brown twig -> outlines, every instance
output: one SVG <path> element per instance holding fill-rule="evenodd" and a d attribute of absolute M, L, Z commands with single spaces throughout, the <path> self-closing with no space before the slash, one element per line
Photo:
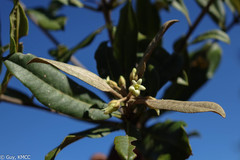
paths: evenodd
<path fill-rule="evenodd" d="M 234 16 L 231 23 L 226 27 L 225 32 L 227 32 L 232 29 L 232 28 L 235 24 L 240 23 L 240 16 L 236 15 L 234 15 Z"/>
<path fill-rule="evenodd" d="M 40 26 L 35 18 L 36 17 L 34 17 L 30 14 L 29 14 L 26 12 L 27 10 L 25 6 L 25 4 L 24 4 L 21 2 L 20 2 L 23 8 L 31 21 L 38 27 L 39 27 L 42 32 L 50 39 L 52 43 L 56 46 L 60 45 L 60 42 L 49 32 L 45 29 Z M 70 57 L 74 57 L 69 59 L 71 60 L 70 61 L 75 65 L 78 66 L 83 67 L 83 66 L 80 61 L 79 61 L 73 56 Z M 73 59 L 75 60 L 73 61 L 71 61 Z"/>
<path fill-rule="evenodd" d="M 99 12 L 101 11 L 101 7 L 94 8 L 94 7 L 84 4 L 84 8 L 88 9 L 92 11 Z"/>
<path fill-rule="evenodd" d="M 6 102 L 19 105 L 31 108 L 34 108 L 39 110 L 44 111 L 55 114 L 64 116 L 77 120 L 84 121 L 95 124 L 103 124 L 116 126 L 120 126 L 120 123 L 111 121 L 100 121 L 102 120 L 97 121 L 89 119 L 80 119 L 73 117 L 70 116 L 50 109 L 36 104 L 32 102 L 26 102 L 20 99 L 13 97 L 2 94 L 0 96 L 0 103 L 2 102 Z"/>
<path fill-rule="evenodd" d="M 38 105 L 33 103 L 34 102 L 24 102 L 23 100 L 13 97 L 2 94 L 0 96 L 0 102 L 3 101 L 1 102 L 6 102 L 14 104 L 22 105 L 33 108 L 42 110 L 44 111 L 53 112 L 57 113 L 56 112 L 44 107 Z"/>
<path fill-rule="evenodd" d="M 104 17 L 106 24 L 108 32 L 110 42 L 112 43 L 110 44 L 113 44 L 113 40 L 112 29 L 111 12 L 111 6 L 109 5 L 110 4 L 105 1 L 107 0 L 101 0 L 102 4 L 102 11 L 104 15 Z"/>
<path fill-rule="evenodd" d="M 83 64 L 79 62 L 77 58 L 74 56 L 72 56 L 71 55 L 70 60 L 72 63 L 73 64 L 80 67 L 85 68 L 86 68 Z"/>
<path fill-rule="evenodd" d="M 199 15 L 193 24 L 189 29 L 186 35 L 185 40 L 186 42 L 196 28 L 206 13 L 208 12 L 209 8 L 215 0 L 209 0 L 208 5 L 207 3 L 206 7 L 204 7 Z"/>

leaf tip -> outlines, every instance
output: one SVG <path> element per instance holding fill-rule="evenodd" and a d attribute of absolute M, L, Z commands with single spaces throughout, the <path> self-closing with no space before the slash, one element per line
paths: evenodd
<path fill-rule="evenodd" d="M 34 58 L 28 62 L 27 65 L 28 65 L 35 62 L 44 62 L 42 61 L 38 58 Z"/>
<path fill-rule="evenodd" d="M 179 22 L 179 20 L 177 19 L 171 19 L 173 20 L 169 20 L 168 23 L 173 24 L 177 22 Z"/>
<path fill-rule="evenodd" d="M 224 118 L 226 118 L 226 114 L 223 108 L 218 104 L 214 102 L 209 102 L 211 103 L 215 104 L 213 105 L 216 106 L 216 109 L 212 111 L 218 114 Z"/>

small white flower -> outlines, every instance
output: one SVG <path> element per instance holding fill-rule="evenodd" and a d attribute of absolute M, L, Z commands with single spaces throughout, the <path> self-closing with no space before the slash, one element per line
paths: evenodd
<path fill-rule="evenodd" d="M 129 90 L 132 94 L 136 96 L 136 97 L 140 95 L 140 91 L 143 90 L 147 89 L 142 85 L 141 86 L 142 81 L 141 77 L 137 82 L 134 80 L 132 80 L 132 84 L 129 88 Z"/>

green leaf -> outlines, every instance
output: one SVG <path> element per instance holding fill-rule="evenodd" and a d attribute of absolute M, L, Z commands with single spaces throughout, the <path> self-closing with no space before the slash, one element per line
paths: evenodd
<path fill-rule="evenodd" d="M 191 44 L 195 44 L 196 43 L 201 42 L 208 39 L 215 39 L 229 44 L 230 43 L 230 39 L 228 35 L 228 33 L 227 35 L 224 31 L 220 30 L 212 30 L 208 31 L 196 37 L 191 43 Z"/>
<path fill-rule="evenodd" d="M 236 12 L 235 11 L 239 14 L 237 15 L 240 15 L 240 1 L 238 0 L 225 0 L 225 2 L 231 10 L 232 12 Z"/>
<path fill-rule="evenodd" d="M 97 35 L 102 32 L 102 30 L 106 27 L 102 27 L 98 29 L 90 34 L 79 43 L 73 48 L 70 50 L 74 53 L 78 50 L 87 46 L 93 41 L 96 36 Z"/>
<path fill-rule="evenodd" d="M 50 64 L 63 71 L 81 80 L 98 89 L 105 92 L 109 92 L 117 96 L 121 97 L 121 95 L 114 90 L 108 85 L 106 81 L 95 74 L 83 68 L 68 64 L 52 60 L 41 58 L 34 58 L 28 63 L 34 63 L 34 62 Z"/>
<path fill-rule="evenodd" d="M 188 158 L 192 153 L 187 134 L 184 128 L 186 125 L 184 122 L 180 121 L 176 122 L 168 120 L 162 123 L 158 123 L 144 130 L 143 140 L 139 143 L 142 154 L 144 154 L 147 158 L 148 159 L 169 160 L 184 160 Z"/>
<path fill-rule="evenodd" d="M 118 81 L 120 74 L 120 69 L 117 60 L 114 58 L 113 53 L 113 49 L 107 45 L 109 43 L 107 42 L 102 42 L 99 46 L 95 54 L 95 59 L 97 63 L 97 67 L 99 75 L 103 78 L 107 78 L 105 77 L 109 76 L 111 80 Z"/>
<path fill-rule="evenodd" d="M 49 54 L 58 60 L 62 57 L 64 57 L 65 54 L 69 54 L 67 53 L 70 52 L 67 46 L 61 44 L 56 47 L 57 48 L 51 49 L 49 50 Z"/>
<path fill-rule="evenodd" d="M 9 44 L 8 44 L 4 46 L 1 46 L 0 47 L 0 75 L 2 71 L 2 69 L 3 57 L 4 51 L 5 53 L 8 49 L 9 51 Z M 0 40 L 0 45 L 1 45 L 1 41 Z M 1 22 L 0 24 L 1 26 Z M 1 28 L 0 31 L 1 32 Z M 1 33 L 0 34 L 1 36 Z M 0 38 L 1 40 L 1 37 Z M 1 90 L 1 89 L 0 88 L 0 90 Z"/>
<path fill-rule="evenodd" d="M 137 68 L 137 73 L 139 78 L 143 77 L 144 73 L 146 69 L 146 66 L 147 62 L 151 56 L 154 50 L 158 46 L 159 42 L 162 38 L 164 34 L 168 29 L 170 26 L 179 21 L 177 20 L 170 20 L 166 22 L 165 22 L 161 27 L 158 33 L 157 34 L 150 43 L 147 48 Z"/>
<path fill-rule="evenodd" d="M 71 5 L 72 6 L 81 8 L 85 6 L 84 5 L 81 1 L 77 0 L 52 0 L 55 2 L 59 2 L 65 5 Z"/>
<path fill-rule="evenodd" d="M 148 90 L 144 91 L 145 95 L 149 96 L 153 96 L 155 97 L 157 93 L 161 86 L 160 87 L 161 81 L 160 74 L 159 74 L 157 66 L 155 66 L 151 64 L 147 65 L 147 68 L 145 74 L 144 84 L 143 84 L 147 89 Z"/>
<path fill-rule="evenodd" d="M 212 102 L 200 101 L 202 102 L 195 101 L 197 102 L 190 101 L 186 101 L 168 100 L 158 100 L 149 99 L 145 100 L 145 103 L 149 108 L 154 109 L 159 109 L 175 111 L 187 113 L 191 113 L 208 112 L 214 112 L 220 115 L 224 118 L 226 117 L 226 115 L 222 107 L 216 103 Z"/>
<path fill-rule="evenodd" d="M 212 5 L 210 7 L 208 12 L 213 20 L 217 25 L 219 25 L 220 28 L 223 29 L 225 28 L 225 23 L 226 17 L 223 1 L 221 0 L 217 0 L 215 1 L 214 1 Z M 199 6 L 203 8 L 204 7 L 206 6 L 209 0 L 196 0 L 196 1 L 199 5 Z"/>
<path fill-rule="evenodd" d="M 207 43 L 200 47 L 202 48 L 193 51 L 190 55 L 190 66 L 189 70 L 188 79 L 189 85 L 187 86 L 183 86 L 176 83 L 172 83 L 172 84 L 166 91 L 163 97 L 165 99 L 186 100 L 188 100 L 192 95 L 194 93 L 213 76 L 221 60 L 221 54 L 222 52 L 220 46 L 216 43 Z"/>
<path fill-rule="evenodd" d="M 139 32 L 145 35 L 147 35 L 147 37 L 152 38 L 156 35 L 160 27 L 160 20 L 158 12 L 156 8 L 153 4 L 151 4 L 150 0 L 137 0 L 136 3 L 136 13 L 139 30 Z"/>
<path fill-rule="evenodd" d="M 188 86 L 189 84 L 188 80 L 188 76 L 185 70 L 183 70 L 182 75 L 177 78 L 176 83 L 182 85 Z"/>
<path fill-rule="evenodd" d="M 185 5 L 183 0 L 173 0 L 172 2 L 172 6 L 176 9 L 183 13 L 187 20 L 189 24 L 190 25 L 191 25 L 191 21 L 189 15 L 188 10 Z"/>
<path fill-rule="evenodd" d="M 54 160 L 58 153 L 67 146 L 81 139 L 86 137 L 93 138 L 100 138 L 105 136 L 114 131 L 120 129 L 116 127 L 118 126 L 111 127 L 103 126 L 98 126 L 98 127 L 84 131 L 76 133 L 71 134 L 66 137 L 65 138 L 60 145 L 51 151 L 45 156 L 45 160 Z"/>
<path fill-rule="evenodd" d="M 105 114 L 101 109 L 106 107 L 107 105 L 100 100 L 97 96 L 84 88 L 79 86 L 71 80 L 67 78 L 64 74 L 55 68 L 49 65 L 38 63 L 28 65 L 26 64 L 36 56 L 30 54 L 24 55 L 20 53 L 16 53 L 4 62 L 4 63 L 11 73 L 25 85 L 34 95 L 41 103 L 50 108 L 57 111 L 73 117 L 85 120 L 90 120 L 88 119 L 97 120 L 103 120 L 109 118 L 110 116 Z"/>
<path fill-rule="evenodd" d="M 57 1 L 53 0 L 51 0 L 50 4 L 48 6 L 47 11 L 53 15 L 54 15 L 65 5 Z"/>
<path fill-rule="evenodd" d="M 14 0 L 14 7 L 11 12 L 10 15 L 10 50 L 10 54 L 12 54 L 19 51 L 19 39 L 22 37 L 27 35 L 28 33 L 28 20 L 25 14 L 25 12 L 21 5 L 20 6 L 19 0 Z"/>
<path fill-rule="evenodd" d="M 78 7 L 81 8 L 84 6 L 82 2 L 81 4 L 81 1 L 77 0 L 69 0 L 69 4 L 72 6 Z"/>
<path fill-rule="evenodd" d="M 4 78 L 1 84 L 0 90 L 1 88 L 0 93 L 1 94 L 2 94 L 6 91 L 7 87 L 8 84 L 12 76 L 12 75 L 9 70 L 7 70 L 4 76 Z"/>
<path fill-rule="evenodd" d="M 168 11 L 169 11 L 169 8 L 173 0 L 155 0 L 155 5 L 158 10 L 164 9 Z"/>
<path fill-rule="evenodd" d="M 115 147 L 115 149 L 120 157 L 124 160 L 134 160 L 136 158 L 136 154 L 134 152 L 135 146 L 131 144 L 132 142 L 138 140 L 135 138 L 127 135 L 125 136 L 119 136 L 115 137 L 114 141 Z"/>
<path fill-rule="evenodd" d="M 234 7 L 238 13 L 239 16 L 240 14 L 240 1 L 238 0 L 230 0 Z"/>
<path fill-rule="evenodd" d="M 187 46 L 186 40 L 184 36 L 182 36 L 175 41 L 173 46 L 174 50 L 174 54 L 177 58 L 178 56 L 178 61 L 179 67 L 178 71 L 179 71 L 174 80 L 176 81 L 176 83 L 187 86 L 188 85 L 189 85 L 188 79 L 190 67 L 189 58 L 190 60 Z"/>
<path fill-rule="evenodd" d="M 67 18 L 64 16 L 55 16 L 53 15 L 43 8 L 38 8 L 36 9 L 32 9 L 28 10 L 28 14 L 33 17 L 35 21 L 36 21 L 38 25 L 44 29 L 49 30 L 64 30 L 64 27 L 66 23 Z"/>
<path fill-rule="evenodd" d="M 162 154 L 164 155 L 160 155 L 157 159 L 158 160 L 171 160 L 171 155 L 169 154 Z"/>
<path fill-rule="evenodd" d="M 136 60 L 137 42 L 137 38 L 138 34 L 136 17 L 134 12 L 130 1 L 128 1 L 125 6 L 121 9 L 119 22 L 118 23 L 113 45 L 114 54 L 114 58 L 117 59 L 117 60 L 121 67 L 121 75 L 125 75 L 123 76 L 127 79 L 131 71 L 135 66 Z"/>
<path fill-rule="evenodd" d="M 7 45 L 3 46 L 0 46 L 0 55 L 2 56 L 4 52 L 5 52 L 10 49 L 8 48 L 10 47 L 8 43 Z"/>
<path fill-rule="evenodd" d="M 235 8 L 232 3 L 231 0 L 225 0 L 226 5 L 229 7 L 232 12 L 235 12 Z M 239 0 L 235 0 L 237 1 Z"/>
<path fill-rule="evenodd" d="M 98 29 L 89 35 L 85 38 L 79 43 L 74 47 L 71 49 L 67 50 L 58 57 L 57 58 L 58 61 L 65 62 L 69 61 L 70 57 L 80 49 L 81 49 L 89 45 L 93 41 L 96 36 L 97 35 L 105 28 L 103 27 L 102 27 Z"/>
<path fill-rule="evenodd" d="M 217 43 L 213 43 L 210 48 L 208 52 L 207 57 L 208 62 L 210 62 L 209 65 L 206 76 L 207 76 L 208 79 L 212 78 L 215 72 L 219 65 L 221 58 L 222 52 L 221 48 Z"/>
<path fill-rule="evenodd" d="M 164 49 L 158 46 L 152 54 L 147 64 L 146 70 L 144 74 L 144 78 L 143 85 L 148 89 L 145 91 L 144 92 L 146 96 L 151 96 L 155 97 L 160 88 L 168 81 L 174 78 L 178 74 L 181 63 L 179 63 L 180 61 L 176 55 L 171 55 Z"/>

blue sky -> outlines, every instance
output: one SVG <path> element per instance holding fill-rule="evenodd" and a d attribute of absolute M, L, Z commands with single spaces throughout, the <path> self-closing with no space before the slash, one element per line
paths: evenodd
<path fill-rule="evenodd" d="M 193 155 L 188 159 L 193 160 L 207 160 L 214 159 L 223 160 L 227 159 L 236 160 L 240 159 L 240 129 L 238 125 L 240 121 L 240 70 L 240 51 L 239 40 L 240 26 L 238 25 L 232 29 L 229 33 L 231 40 L 231 45 L 220 43 L 223 50 L 223 54 L 222 61 L 214 77 L 196 93 L 192 96 L 191 100 L 197 101 L 213 101 L 219 103 L 224 109 L 226 113 L 226 118 L 224 119 L 218 115 L 213 113 L 185 114 L 176 112 L 168 114 L 153 120 L 150 123 L 161 122 L 167 119 L 178 120 L 184 120 L 188 125 L 186 130 L 191 131 L 198 130 L 201 136 L 198 138 L 191 138 L 190 141 L 193 151 Z M 25 107 L 2 102 L 0 105 L 0 155 L 11 155 L 30 154 L 32 159 L 37 160 L 43 159 L 46 154 L 55 147 L 70 133 L 81 131 L 93 127 L 94 125 L 78 121 L 61 116 L 48 113 Z M 64 33 L 60 31 L 52 33 L 60 42 L 68 46 L 72 47 L 93 31 L 104 24 L 104 19 L 102 14 L 89 11 L 85 9 L 67 7 L 60 11 L 69 16 Z M 67 147 L 57 156 L 56 160 L 73 159 L 88 160 L 93 153 L 100 152 L 107 154 L 112 145 L 115 135 L 124 135 L 124 132 L 117 132 L 100 139 L 93 139 L 85 138 Z M 53 48 L 54 44 L 45 36 L 41 32 L 32 22 L 29 23 L 29 36 L 20 40 L 24 42 L 24 52 L 34 54 L 41 57 L 50 58 L 47 53 L 49 48 Z M 165 35 L 164 46 L 171 53 L 173 43 L 175 39 L 183 34 L 187 32 L 187 21 L 181 13 L 171 8 L 172 13 L 161 12 L 162 22 L 172 19 L 180 19 L 179 23 L 173 25 Z M 100 42 L 107 39 L 107 32 L 105 31 L 98 35 L 92 44 L 88 47 L 79 51 L 75 56 L 91 71 L 97 73 L 94 57 L 94 53 Z M 12 3 L 7 0 L 1 0 L 0 12 L 2 27 L 2 43 L 6 45 L 9 41 L 9 20 L 8 16 L 12 8 Z M 208 16 L 206 15 L 194 33 L 193 37 L 204 31 L 217 28 L 217 26 L 211 22 Z M 190 17 L 194 22 L 200 10 L 193 1 L 188 1 L 187 5 L 190 13 Z M 26 0 L 22 1 L 29 7 L 38 6 L 46 6 L 51 0 L 31 1 Z M 16 87 L 30 95 L 30 91 L 23 86 L 15 77 L 10 82 L 9 86 Z M 117 24 L 118 14 L 118 9 L 112 13 L 113 24 Z M 97 89 L 91 88 L 96 94 L 100 93 Z M 78 82 L 82 84 L 81 81 L 74 79 Z M 227 15 L 230 16 L 228 8 Z M 4 79 L 1 75 L 0 80 Z"/>

